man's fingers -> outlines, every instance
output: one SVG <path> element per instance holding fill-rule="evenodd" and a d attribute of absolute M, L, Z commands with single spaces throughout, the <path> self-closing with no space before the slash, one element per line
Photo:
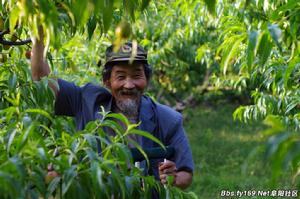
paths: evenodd
<path fill-rule="evenodd" d="M 176 164 L 173 162 L 168 160 L 165 162 L 159 163 L 159 169 L 160 171 L 171 168 L 176 168 Z"/>
<path fill-rule="evenodd" d="M 176 177 L 177 171 L 176 164 L 174 162 L 167 160 L 158 164 L 159 168 L 158 167 L 159 171 L 159 174 L 160 180 L 162 184 L 166 184 L 168 183 L 167 176 L 174 176 L 175 179 Z"/>
<path fill-rule="evenodd" d="M 162 184 L 166 184 L 167 182 L 167 175 L 165 174 L 161 174 L 160 176 L 160 180 Z"/>
<path fill-rule="evenodd" d="M 162 173 L 165 174 L 170 174 L 168 175 L 172 174 L 175 174 L 176 172 L 176 168 L 168 168 L 170 169 L 166 169 L 162 170 Z"/>

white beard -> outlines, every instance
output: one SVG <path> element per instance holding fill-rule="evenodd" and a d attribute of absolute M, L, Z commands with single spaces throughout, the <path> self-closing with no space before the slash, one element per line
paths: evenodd
<path fill-rule="evenodd" d="M 116 100 L 116 105 L 117 107 L 128 119 L 135 118 L 138 116 L 139 100 L 133 99 L 124 99 L 122 100 Z"/>

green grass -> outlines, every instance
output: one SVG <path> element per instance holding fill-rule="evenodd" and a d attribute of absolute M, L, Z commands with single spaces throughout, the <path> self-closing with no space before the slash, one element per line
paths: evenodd
<path fill-rule="evenodd" d="M 237 121 L 233 121 L 232 114 L 235 109 L 233 105 L 223 104 L 212 107 L 202 106 L 184 111 L 185 119 L 185 128 L 189 138 L 195 163 L 195 170 L 193 183 L 189 190 L 194 191 L 199 198 L 209 199 L 214 198 L 227 198 L 220 196 L 221 190 L 237 191 L 260 190 L 266 191 L 276 189 L 291 189 L 291 174 L 285 172 L 276 184 L 272 184 L 272 174 L 268 161 L 264 161 L 264 142 L 260 133 L 265 127 L 260 123 L 245 124 Z M 250 197 L 253 198 L 269 198 L 267 197 Z M 249 197 L 240 197 L 243 198 L 251 198 Z M 239 198 L 237 197 L 229 197 L 232 198 Z"/>

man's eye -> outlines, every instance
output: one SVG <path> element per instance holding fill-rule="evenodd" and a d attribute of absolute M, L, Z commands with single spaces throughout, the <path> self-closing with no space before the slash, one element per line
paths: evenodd
<path fill-rule="evenodd" d="M 117 76 L 117 79 L 120 80 L 124 79 L 126 77 L 124 76 Z"/>
<path fill-rule="evenodd" d="M 133 78 L 139 78 L 143 75 L 139 74 L 137 74 L 133 76 L 135 77 Z"/>

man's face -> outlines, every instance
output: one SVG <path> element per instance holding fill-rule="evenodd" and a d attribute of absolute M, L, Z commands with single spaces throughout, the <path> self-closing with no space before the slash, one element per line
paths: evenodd
<path fill-rule="evenodd" d="M 144 70 L 143 64 L 139 63 L 133 63 L 133 65 L 124 64 L 120 63 L 113 66 L 110 78 L 104 84 L 110 89 L 112 94 L 116 101 L 117 105 L 123 112 L 127 112 L 127 111 L 131 112 L 131 109 L 136 109 L 136 111 L 140 101 L 141 95 L 142 97 L 143 92 L 147 85 L 147 81 Z M 127 113 L 130 114 L 132 113 Z"/>

